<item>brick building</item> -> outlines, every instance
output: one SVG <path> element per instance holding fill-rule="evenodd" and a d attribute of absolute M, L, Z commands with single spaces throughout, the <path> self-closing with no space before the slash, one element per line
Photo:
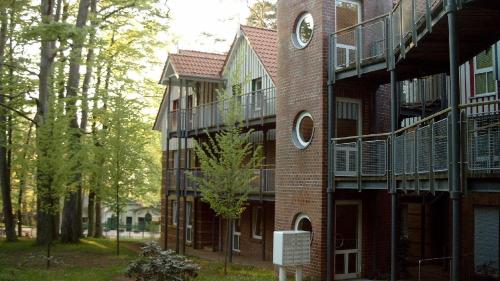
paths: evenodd
<path fill-rule="evenodd" d="M 218 100 L 218 91 L 225 90 L 230 94 L 237 89 L 241 91 L 242 126 L 246 129 L 252 129 L 251 141 L 262 145 L 265 158 L 261 169 L 255 171 L 256 176 L 246 209 L 239 220 L 233 222 L 230 228 L 233 254 L 268 260 L 272 257 L 272 233 L 274 229 L 275 117 L 276 49 L 276 31 L 243 26 L 242 25 L 227 55 L 184 50 L 180 50 L 177 54 L 170 54 L 162 74 L 161 83 L 167 86 L 155 125 L 155 129 L 162 131 L 163 142 L 163 194 L 168 195 L 162 199 L 162 242 L 168 246 L 183 252 L 185 247 L 222 251 L 227 248 L 226 242 L 227 224 L 211 210 L 207 204 L 201 201 L 196 185 L 183 175 L 186 171 L 201 176 L 193 148 L 193 140 L 202 141 L 206 139 L 206 133 L 214 134 L 224 127 L 222 115 L 220 111 L 226 101 Z M 230 75 L 240 71 L 237 81 L 231 81 Z"/>
<path fill-rule="evenodd" d="M 188 240 L 189 236 L 176 233 L 194 233 L 187 246 L 223 250 L 225 226 L 198 197 L 195 189 L 182 179 L 181 168 L 193 170 L 196 166 L 190 138 L 203 139 L 202 128 L 215 133 L 221 126 L 211 106 L 218 101 L 213 93 L 216 88 L 233 89 L 227 82 L 227 71 L 233 67 L 238 53 L 246 54 L 244 72 L 253 76 L 243 86 L 245 94 L 245 127 L 256 129 L 253 140 L 265 146 L 266 164 L 259 172 L 259 192 L 254 194 L 239 222 L 231 228 L 234 254 L 271 260 L 272 231 L 296 229 L 311 231 L 311 264 L 305 267 L 305 274 L 320 280 L 368 279 L 417 280 L 420 265 L 421 280 L 482 280 L 477 278 L 498 278 L 500 266 L 500 188 L 498 184 L 500 167 L 500 129 L 499 100 L 500 46 L 497 42 L 500 38 L 500 5 L 492 0 L 461 0 L 456 11 L 453 2 L 434 1 L 280 0 L 277 4 L 277 32 L 242 26 L 228 54 L 222 55 L 183 51 L 169 56 L 161 81 L 168 86 L 155 126 L 164 135 L 164 188 L 162 232 L 169 247 L 176 246 L 175 238 Z M 458 18 L 458 28 L 448 18 Z M 456 34 L 459 44 L 453 44 Z"/>

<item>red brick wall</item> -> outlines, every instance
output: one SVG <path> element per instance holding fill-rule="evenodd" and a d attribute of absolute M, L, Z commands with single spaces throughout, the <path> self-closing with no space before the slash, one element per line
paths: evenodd
<path fill-rule="evenodd" d="M 286 230 L 291 229 L 294 217 L 299 213 L 304 213 L 310 216 L 314 234 L 312 249 L 311 264 L 305 268 L 305 274 L 326 279 L 326 206 L 327 144 L 327 71 L 328 35 L 334 31 L 335 21 L 335 1 L 309 1 L 291 0 L 289 1 L 278 1 L 278 65 L 276 141 L 276 182 L 277 186 L 276 197 L 276 217 L 275 222 L 276 230 Z M 375 131 L 375 119 L 373 113 L 374 97 L 379 85 L 368 85 L 364 82 L 354 84 L 335 84 L 334 95 L 361 99 L 363 112 L 363 134 Z M 292 141 L 291 134 L 294 120 L 298 113 L 304 110 L 310 112 L 314 120 L 314 137 L 310 146 L 303 150 L 296 149 Z M 295 49 L 290 38 L 293 31 L 295 21 L 304 11 L 311 12 L 315 23 L 313 38 L 305 49 Z M 374 3 L 379 1 L 366 1 L 365 11 L 370 11 L 374 16 L 390 9 L 390 1 L 385 5 Z M 387 222 L 388 213 L 381 211 L 380 221 Z M 366 227 L 367 233 L 374 232 L 376 228 Z M 385 255 L 381 247 L 376 250 Z"/>
<path fill-rule="evenodd" d="M 275 214 L 274 211 L 274 202 L 263 202 L 263 217 L 265 225 L 265 234 L 263 235 L 263 239 L 256 239 L 252 237 L 252 210 L 256 207 L 261 206 L 260 202 L 251 201 L 241 216 L 240 223 L 241 230 L 240 243 L 240 252 L 233 252 L 233 255 L 237 255 L 241 256 L 250 257 L 254 259 L 261 260 L 263 256 L 262 252 L 263 245 L 265 249 L 266 260 L 272 261 L 274 221 Z M 226 221 L 223 221 L 222 234 L 224 238 L 223 241 L 223 247 L 226 248 Z"/>
<path fill-rule="evenodd" d="M 278 1 L 277 5 L 278 13 L 278 68 L 276 134 L 276 205 L 275 226 L 276 230 L 288 230 L 292 228 L 293 220 L 298 213 L 305 213 L 310 216 L 314 234 L 312 247 L 311 264 L 305 268 L 305 274 L 324 278 L 326 271 L 324 250 L 326 246 L 326 167 L 327 161 L 326 122 L 326 86 L 327 34 L 333 31 L 334 23 L 334 1 L 310 1 L 292 0 L 290 1 Z M 312 143 L 307 149 L 301 150 L 297 149 L 292 142 L 291 133 L 294 120 L 298 113 L 305 110 L 310 112 L 314 121 L 315 130 Z M 307 47 L 299 50 L 294 47 L 290 40 L 295 21 L 304 11 L 310 12 L 314 20 L 314 33 L 311 41 Z"/>

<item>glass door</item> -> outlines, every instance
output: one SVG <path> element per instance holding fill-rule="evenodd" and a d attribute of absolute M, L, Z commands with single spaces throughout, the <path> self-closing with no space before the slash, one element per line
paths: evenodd
<path fill-rule="evenodd" d="M 336 0 L 336 31 L 341 30 L 361 23 L 361 12 L 362 10 L 360 2 L 355 0 Z M 355 63 L 356 45 L 356 35 L 354 31 L 350 32 L 344 33 L 337 37 L 336 52 L 337 58 L 336 56 L 337 68 L 346 67 L 351 64 Z"/>
<path fill-rule="evenodd" d="M 335 217 L 335 226 L 336 230 L 335 239 L 335 279 L 340 279 L 359 278 L 361 274 L 361 208 L 361 202 L 353 201 L 341 201 L 336 202 Z"/>

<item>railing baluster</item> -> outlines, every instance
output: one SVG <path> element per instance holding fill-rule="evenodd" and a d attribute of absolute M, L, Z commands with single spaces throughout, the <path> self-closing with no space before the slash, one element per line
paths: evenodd
<path fill-rule="evenodd" d="M 356 156 L 357 164 L 356 162 L 357 170 L 357 176 L 358 190 L 361 191 L 362 189 L 361 175 L 362 163 L 362 143 L 361 138 L 358 138 L 357 141 L 357 158 Z"/>
<path fill-rule="evenodd" d="M 412 23 L 412 40 L 415 46 L 419 45 L 418 44 L 416 21 L 416 0 L 412 0 L 412 11 L 411 15 Z"/>
<path fill-rule="evenodd" d="M 431 11 L 430 0 L 426 0 L 426 27 L 429 33 L 432 33 L 432 18 Z"/>
<path fill-rule="evenodd" d="M 362 31 L 361 26 L 358 26 L 356 30 L 356 68 L 358 77 L 362 76 L 361 75 L 361 68 L 362 50 L 361 52 L 362 46 Z"/>
<path fill-rule="evenodd" d="M 400 18 L 400 56 L 403 58 L 405 58 L 405 54 L 406 50 L 405 49 L 405 45 L 403 25 L 404 18 L 403 15 L 403 6 L 404 0 L 401 0 L 399 8 L 400 12 L 399 16 Z"/>

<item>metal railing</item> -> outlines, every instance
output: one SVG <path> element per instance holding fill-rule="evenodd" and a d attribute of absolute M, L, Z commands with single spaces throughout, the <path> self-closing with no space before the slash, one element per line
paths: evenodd
<path fill-rule="evenodd" d="M 409 126 L 397 130 L 394 134 L 388 133 L 337 138 L 332 139 L 332 145 L 334 156 L 333 162 L 334 176 L 344 178 L 350 177 L 355 178 L 358 182 L 367 177 L 378 177 L 382 180 L 388 180 L 388 175 L 393 174 L 397 180 L 432 180 L 436 177 L 443 174 L 446 179 L 450 164 L 451 138 L 450 107 L 425 118 Z M 500 100 L 487 102 L 461 105 L 461 141 L 464 145 L 461 148 L 465 163 L 464 167 L 470 173 L 487 173 L 500 172 Z M 493 103 L 495 110 L 490 112 L 472 115 L 467 113 L 471 107 L 479 106 L 483 107 Z M 389 171 L 390 160 L 393 164 L 393 171 Z"/>
<path fill-rule="evenodd" d="M 370 135 L 333 139 L 333 146 L 335 153 L 334 166 L 334 172 L 336 176 L 351 177 L 357 177 L 361 176 L 365 177 L 379 177 L 386 176 L 387 170 L 388 134 L 379 134 L 375 135 Z"/>
<path fill-rule="evenodd" d="M 397 58 L 404 58 L 408 49 L 418 45 L 419 34 L 423 32 L 432 32 L 433 19 L 437 18 L 445 13 L 445 4 L 446 0 L 400 0 L 389 13 L 373 18 L 350 27 L 338 30 L 330 36 L 330 47 L 333 52 L 334 67 L 333 72 L 339 72 L 350 69 L 356 69 L 360 76 L 362 65 L 371 64 L 378 62 L 386 62 L 388 68 L 395 63 Z M 467 0 L 459 0 L 459 6 Z"/>
<path fill-rule="evenodd" d="M 248 125 L 250 121 L 260 120 L 263 124 L 265 118 L 275 116 L 275 88 L 273 87 L 244 94 L 239 96 L 231 97 L 232 100 L 227 99 L 198 105 L 192 108 L 170 111 L 168 115 L 168 124 L 170 132 L 176 132 L 179 126 L 182 131 L 202 130 L 212 128 L 217 128 L 224 125 L 224 116 L 229 110 L 231 104 L 237 103 L 240 108 L 240 118 L 242 123 Z"/>
<path fill-rule="evenodd" d="M 257 169 L 254 170 L 255 178 L 251 183 L 251 187 L 257 192 L 268 193 L 274 193 L 275 189 L 275 168 L 267 168 Z M 180 174 L 180 184 L 181 190 L 193 191 L 197 191 L 199 188 L 198 184 L 185 174 L 189 173 L 197 177 L 202 177 L 204 176 L 201 170 L 197 169 L 181 169 Z M 169 190 L 176 190 L 178 177 L 177 176 L 177 169 L 168 169 L 167 172 L 167 186 Z M 185 188 L 184 188 L 184 180 L 185 182 Z"/>

